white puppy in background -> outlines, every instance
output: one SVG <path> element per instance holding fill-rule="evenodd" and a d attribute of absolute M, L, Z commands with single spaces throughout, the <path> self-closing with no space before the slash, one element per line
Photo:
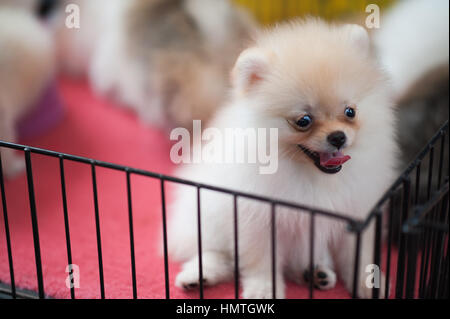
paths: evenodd
<path fill-rule="evenodd" d="M 374 33 L 374 44 L 382 64 L 392 80 L 391 84 L 399 115 L 399 142 L 402 153 L 403 167 L 407 166 L 440 128 L 449 117 L 449 0 L 411 0 L 409 1 L 400 1 L 382 17 L 381 28 Z M 422 176 L 428 176 L 429 168 L 428 161 L 423 161 L 421 167 Z M 428 184 L 427 178 L 421 178 L 421 185 L 422 189 L 421 194 L 425 195 Z M 447 152 L 443 163 L 449 161 Z"/>
<path fill-rule="evenodd" d="M 396 124 L 385 77 L 371 55 L 368 35 L 362 27 L 355 25 L 331 26 L 317 19 L 283 24 L 258 36 L 253 46 L 242 53 L 234 66 L 232 98 L 210 125 L 222 131 L 226 128 L 277 128 L 279 137 L 278 171 L 271 175 L 258 174 L 258 164 L 220 164 L 206 163 L 184 167 L 180 173 L 182 177 L 200 182 L 281 199 L 344 214 L 362 220 L 396 176 L 397 149 L 394 131 Z M 272 298 L 271 263 L 271 217 L 269 204 L 239 198 L 239 266 L 244 298 Z M 205 285 L 212 285 L 230 279 L 233 275 L 234 240 L 233 233 L 233 201 L 230 195 L 201 190 L 201 206 L 203 273 Z M 314 283 L 321 289 L 330 289 L 336 284 L 336 272 L 348 289 L 352 289 L 355 249 L 355 234 L 347 232 L 345 223 L 316 215 L 315 224 L 315 264 Z M 168 232 L 169 253 L 173 259 L 184 263 L 175 284 L 186 289 L 198 286 L 199 276 L 197 247 L 197 197 L 194 189 L 177 185 Z M 277 207 L 276 298 L 285 298 L 284 274 L 301 284 L 303 274 L 309 265 L 309 214 Z M 362 237 L 361 259 L 358 287 L 359 297 L 370 298 L 373 291 L 365 285 L 366 279 L 365 266 L 373 263 L 373 229 L 369 228 Z M 232 145 L 224 145 L 225 152 L 246 153 L 244 149 L 232 149 Z M 221 149 L 220 141 L 212 139 L 210 143 Z M 380 281 L 384 288 L 384 275 Z"/>
<path fill-rule="evenodd" d="M 137 112 L 140 118 L 146 123 L 159 127 L 176 126 L 190 126 L 193 119 L 207 120 L 211 115 L 224 97 L 228 72 L 255 26 L 250 17 L 230 4 L 228 0 L 108 0 L 67 0 L 66 4 L 74 3 L 80 7 L 80 29 L 67 29 L 64 25 L 65 13 L 61 14 L 57 37 L 59 56 L 63 68 L 73 74 L 88 74 L 93 89 L 101 96 L 111 96 Z"/>
<path fill-rule="evenodd" d="M 399 100 L 408 95 L 419 94 L 411 91 L 424 91 L 428 88 L 426 83 L 422 83 L 422 87 L 414 86 L 425 75 L 438 68 L 446 68 L 448 74 L 449 54 L 449 1 L 445 0 L 411 0 L 407 1 L 401 1 L 384 15 L 382 26 L 374 33 L 374 43 L 382 64 L 390 76 L 395 99 Z"/>
<path fill-rule="evenodd" d="M 54 59 L 52 38 L 49 33 L 33 15 L 31 11 L 0 4 L 0 139 L 9 142 L 17 142 L 16 135 L 16 121 L 31 108 L 47 86 L 54 72 Z M 1 152 L 4 171 L 7 176 L 12 176 L 24 169 L 24 160 L 16 157 L 12 150 L 2 148 Z"/>

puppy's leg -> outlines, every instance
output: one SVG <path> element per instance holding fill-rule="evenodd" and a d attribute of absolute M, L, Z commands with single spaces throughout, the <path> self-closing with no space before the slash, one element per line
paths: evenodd
<path fill-rule="evenodd" d="M 310 270 L 308 269 L 305 270 L 303 276 L 305 283 L 309 283 L 310 280 L 314 280 L 313 281 L 314 288 L 322 290 L 328 290 L 334 288 L 336 284 L 337 280 L 336 274 L 333 269 L 327 266 L 321 265 L 316 265 L 313 270 L 313 276 L 310 275 Z"/>
<path fill-rule="evenodd" d="M 309 247 L 302 247 L 300 244 L 296 245 L 300 249 L 295 250 L 289 258 L 289 265 L 286 274 L 290 280 L 300 285 L 304 285 L 309 283 L 311 279 L 315 288 L 323 290 L 326 290 L 334 288 L 336 284 L 337 278 L 334 268 L 333 260 L 330 254 L 329 248 L 327 244 L 326 238 L 316 238 L 315 242 L 314 257 L 313 274 L 311 277 L 309 266 Z"/>
<path fill-rule="evenodd" d="M 25 163 L 23 159 L 15 154 L 14 150 L 2 147 L 0 151 L 3 169 L 5 176 L 10 178 L 15 176 L 20 173 L 25 169 Z M 15 122 L 11 114 L 5 109 L 5 105 L 3 105 L 3 111 L 2 109 L 2 105 L 0 105 L 0 140 L 8 142 L 16 142 Z"/>
<path fill-rule="evenodd" d="M 251 242 L 251 247 L 247 247 L 241 251 L 239 259 L 243 289 L 243 298 L 248 299 L 272 299 L 273 297 L 272 259 L 272 251 L 270 248 L 270 242 L 265 240 L 259 240 Z M 276 251 L 276 271 L 275 275 L 276 289 L 276 299 L 285 299 L 285 284 L 283 276 L 283 267 L 284 263 L 282 259 L 284 255 L 283 246 L 278 244 Z M 281 242 L 277 239 L 277 243 Z"/>
<path fill-rule="evenodd" d="M 265 258 L 261 259 L 260 263 L 254 267 L 243 270 L 241 276 L 242 276 L 243 292 L 243 298 L 248 299 L 273 299 L 273 288 L 272 275 L 271 258 Z M 285 299 L 285 285 L 282 271 L 280 265 L 278 264 L 275 276 L 276 284 L 276 299 Z"/>
<path fill-rule="evenodd" d="M 206 286 L 210 286 L 231 279 L 233 274 L 231 260 L 223 254 L 215 252 L 204 252 L 202 255 L 202 261 L 203 283 Z M 177 275 L 175 283 L 177 287 L 188 289 L 198 288 L 199 284 L 199 265 L 198 254 L 183 264 L 181 272 Z"/>
<path fill-rule="evenodd" d="M 328 290 L 334 288 L 338 279 L 334 270 L 332 259 L 329 253 L 328 248 L 324 248 L 319 254 L 321 255 L 316 259 L 317 263 L 313 268 L 313 273 L 311 276 L 309 266 L 304 270 L 303 275 L 303 279 L 305 283 L 309 283 L 311 279 L 315 288 L 322 290 Z"/>
<path fill-rule="evenodd" d="M 354 271 L 356 248 L 356 238 L 355 234 L 349 232 L 345 232 L 340 243 L 336 246 L 337 250 L 335 254 L 339 273 L 347 288 L 350 293 L 353 293 Z M 357 288 L 358 292 L 357 297 L 367 299 L 372 297 L 373 289 L 369 282 L 371 273 L 366 272 L 366 267 L 373 264 L 373 251 L 374 245 L 373 241 L 374 235 L 374 227 L 368 227 L 361 238 L 359 268 L 359 272 L 357 278 Z M 385 283 L 386 283 L 384 274 L 380 271 L 379 281 L 380 295 L 384 297 L 385 291 Z"/>
<path fill-rule="evenodd" d="M 250 269 L 243 274 L 242 273 L 243 295 L 244 299 L 273 299 L 273 286 L 272 279 L 270 274 L 271 268 L 261 264 L 257 267 Z M 282 272 L 278 270 L 276 272 L 276 299 L 285 299 L 285 285 Z"/>

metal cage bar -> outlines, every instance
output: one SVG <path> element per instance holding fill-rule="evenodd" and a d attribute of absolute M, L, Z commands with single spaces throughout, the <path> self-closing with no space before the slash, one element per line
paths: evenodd
<path fill-rule="evenodd" d="M 103 266 L 102 247 L 101 240 L 100 219 L 99 215 L 98 196 L 97 186 L 96 169 L 95 163 L 91 162 L 91 171 L 92 181 L 93 193 L 94 207 L 95 217 L 96 235 L 97 245 L 98 261 L 99 273 L 100 289 L 101 299 L 105 299 L 105 292 L 104 281 Z"/>
<path fill-rule="evenodd" d="M 61 156 L 59 159 L 61 190 L 63 209 L 64 223 L 66 242 L 67 255 L 68 261 L 68 265 L 72 265 L 72 253 L 70 236 L 70 232 L 68 212 L 67 202 L 66 187 L 65 177 L 64 160 Z M 71 280 L 70 294 L 71 292 L 71 299 L 75 299 L 75 289 L 73 283 L 73 274 L 70 268 L 69 270 L 70 271 L 69 275 Z"/>
<path fill-rule="evenodd" d="M 360 273 L 359 275 L 360 263 L 361 243 L 361 229 L 357 229 L 355 233 L 355 252 L 354 261 L 353 278 L 352 299 L 358 298 L 358 285 L 359 279 Z"/>
<path fill-rule="evenodd" d="M 376 217 L 375 226 L 374 247 L 374 255 L 373 257 L 374 261 L 374 265 L 378 266 L 381 270 L 381 253 L 382 239 L 381 235 L 382 229 L 382 224 L 383 218 L 381 210 L 377 215 Z M 379 299 L 380 295 L 380 288 L 382 287 L 377 287 L 374 282 L 374 287 L 372 293 L 372 298 L 375 299 Z"/>
<path fill-rule="evenodd" d="M 405 270 L 406 258 L 407 236 L 400 230 L 400 238 L 398 258 L 397 265 L 397 273 L 396 280 L 397 278 L 396 289 L 396 298 L 403 298 L 405 279 Z M 410 196 L 411 182 L 409 178 L 406 178 L 403 183 L 402 206 L 401 208 L 402 210 L 400 218 L 401 220 L 400 225 L 400 229 L 408 218 Z"/>
<path fill-rule="evenodd" d="M 234 283 L 235 295 L 235 299 L 239 299 L 239 252 L 238 241 L 239 237 L 238 230 L 239 232 L 238 223 L 238 211 L 237 196 L 233 196 L 233 221 L 234 243 Z"/>
<path fill-rule="evenodd" d="M 135 252 L 134 237 L 133 216 L 132 201 L 131 188 L 130 173 L 128 170 L 126 173 L 127 194 L 128 212 L 129 225 L 130 247 L 131 268 L 132 274 L 132 283 L 133 295 L 133 299 L 137 299 L 137 288 L 136 271 Z"/>
<path fill-rule="evenodd" d="M 13 259 L 11 245 L 11 238 L 10 234 L 8 217 L 6 197 L 4 181 L 3 172 L 1 152 L 0 153 L 0 190 L 2 202 L 3 215 L 7 249 L 8 257 L 8 264 L 10 276 L 11 288 L 11 295 L 13 299 L 16 299 L 16 293 L 15 280 L 13 263 Z"/>
<path fill-rule="evenodd" d="M 199 274 L 199 294 L 200 300 L 204 298 L 203 272 L 202 253 L 202 246 L 201 225 L 201 187 L 197 187 L 197 230 L 198 252 L 198 260 L 199 266 L 198 264 Z"/>
<path fill-rule="evenodd" d="M 277 273 L 276 262 L 277 262 L 276 257 L 276 208 L 275 204 L 272 203 L 271 208 L 271 243 L 272 271 L 272 295 L 273 299 L 276 299 L 276 284 L 277 278 L 276 271 Z"/>
<path fill-rule="evenodd" d="M 161 192 L 162 214 L 162 220 L 163 242 L 164 264 L 165 289 L 166 299 L 170 299 L 170 289 L 169 272 L 168 257 L 167 228 L 166 211 L 165 188 L 164 179 L 160 179 Z"/>
<path fill-rule="evenodd" d="M 314 285 L 313 281 L 314 273 L 314 260 L 315 238 L 315 216 L 313 211 L 310 215 L 309 242 L 309 287 L 308 285 L 309 293 L 309 298 L 313 300 L 314 294 L 314 290 L 313 292 Z"/>
<path fill-rule="evenodd" d="M 29 148 L 25 148 L 24 151 L 25 154 L 26 170 L 28 189 L 31 219 L 35 255 L 36 271 L 37 276 L 38 290 L 39 298 L 45 298 L 42 265 L 40 246 L 39 234 L 37 216 L 35 198 L 33 179 L 31 157 Z"/>
<path fill-rule="evenodd" d="M 387 246 L 386 269 L 385 278 L 386 278 L 385 287 L 385 293 L 384 298 L 387 299 L 389 298 L 390 285 L 391 263 L 392 250 L 393 234 L 394 211 L 394 195 L 390 195 L 392 196 L 389 199 L 389 209 L 388 213 L 389 219 L 388 223 Z"/>

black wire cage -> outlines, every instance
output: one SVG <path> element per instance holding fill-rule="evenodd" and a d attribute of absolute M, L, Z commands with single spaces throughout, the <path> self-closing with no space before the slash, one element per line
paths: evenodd
<path fill-rule="evenodd" d="M 130 177 L 136 175 L 158 180 L 160 184 L 164 263 L 165 297 L 170 300 L 171 294 L 169 280 L 169 259 L 167 246 L 166 213 L 166 183 L 174 183 L 188 185 L 197 189 L 197 211 L 199 266 L 199 298 L 204 298 L 202 262 L 201 217 L 200 211 L 201 191 L 206 190 L 232 195 L 234 203 L 234 297 L 239 299 L 238 208 L 238 199 L 242 198 L 270 204 L 271 211 L 272 294 L 276 298 L 276 259 L 276 222 L 277 208 L 284 207 L 293 209 L 310 216 L 309 251 L 309 273 L 313 273 L 314 261 L 314 243 L 315 217 L 335 219 L 347 224 L 348 231 L 354 234 L 355 246 L 354 256 L 352 297 L 356 298 L 358 294 L 357 277 L 361 267 L 360 260 L 362 236 L 370 226 L 375 228 L 373 264 L 378 265 L 385 264 L 386 287 L 373 288 L 372 298 L 449 298 L 449 246 L 448 242 L 449 222 L 448 218 L 449 206 L 448 120 L 387 191 L 364 220 L 356 220 L 340 214 L 298 204 L 193 182 L 165 175 L 72 155 L 0 141 L 0 149 L 11 149 L 24 153 L 28 196 L 31 217 L 36 271 L 37 291 L 28 291 L 21 289 L 16 284 L 4 178 L 2 163 L 0 157 L 0 186 L 4 227 L 5 228 L 10 283 L 0 283 L 0 297 L 11 298 L 48 298 L 44 289 L 44 280 L 41 256 L 41 249 L 37 216 L 35 190 L 33 180 L 32 153 L 59 159 L 60 189 L 62 196 L 64 222 L 68 264 L 72 265 L 72 251 L 66 193 L 65 163 L 69 161 L 81 163 L 90 167 L 93 191 L 97 253 L 99 270 L 100 296 L 105 299 L 105 282 L 103 272 L 102 241 L 101 236 L 97 178 L 96 172 L 98 168 L 105 168 L 123 173 L 126 179 L 127 191 L 129 228 L 131 269 L 133 298 L 138 298 L 135 256 L 132 196 Z M 309 298 L 314 298 L 313 280 L 309 280 Z M 390 266 L 395 253 L 397 260 L 396 266 Z M 73 285 L 70 292 L 72 300 L 76 297 Z M 392 280 L 395 276 L 394 287 L 390 287 Z M 382 255 L 382 249 L 388 252 Z"/>

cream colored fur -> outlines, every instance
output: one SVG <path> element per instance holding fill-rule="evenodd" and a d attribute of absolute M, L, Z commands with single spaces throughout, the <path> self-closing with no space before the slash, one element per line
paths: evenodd
<path fill-rule="evenodd" d="M 223 130 L 227 128 L 279 128 L 279 146 L 278 171 L 272 175 L 259 175 L 257 164 L 216 164 L 208 163 L 187 165 L 178 171 L 181 177 L 205 183 L 281 199 L 344 214 L 360 220 L 365 219 L 371 208 L 396 176 L 397 148 L 395 137 L 395 117 L 389 97 L 387 81 L 370 54 L 367 34 L 363 28 L 355 25 L 331 26 L 316 19 L 285 24 L 260 34 L 252 47 L 242 53 L 234 68 L 232 98 L 209 126 Z M 239 198 L 239 262 L 244 298 L 272 298 L 271 283 L 270 208 L 268 204 Z M 203 262 L 203 272 L 206 286 L 230 279 L 233 274 L 233 198 L 229 195 L 202 190 L 201 195 Z M 176 284 L 182 288 L 198 284 L 197 223 L 197 200 L 195 188 L 180 185 L 175 191 L 175 201 L 169 212 L 171 216 L 169 227 L 169 251 L 172 259 L 184 262 L 182 270 L 177 276 Z M 309 264 L 309 214 L 277 207 L 277 298 L 285 298 L 285 275 L 302 284 L 302 274 Z M 347 231 L 345 223 L 315 215 L 315 265 L 326 270 L 332 283 L 325 288 L 332 288 L 336 281 L 335 271 L 350 291 L 352 286 L 355 249 L 355 236 Z M 317 151 L 330 149 L 325 140 L 326 133 L 338 128 L 346 132 L 348 141 L 343 151 L 352 157 L 336 175 L 322 174 L 296 145 L 302 142 Z M 365 267 L 373 262 L 373 230 L 369 227 L 362 238 L 361 265 L 358 277 L 359 297 L 369 298 L 373 291 L 365 286 Z M 310 134 L 295 131 L 286 120 L 303 114 L 308 110 L 321 122 Z M 347 124 L 341 119 L 346 103 L 357 104 L 357 117 L 354 124 Z M 230 145 L 225 145 L 226 151 L 230 151 Z"/>

